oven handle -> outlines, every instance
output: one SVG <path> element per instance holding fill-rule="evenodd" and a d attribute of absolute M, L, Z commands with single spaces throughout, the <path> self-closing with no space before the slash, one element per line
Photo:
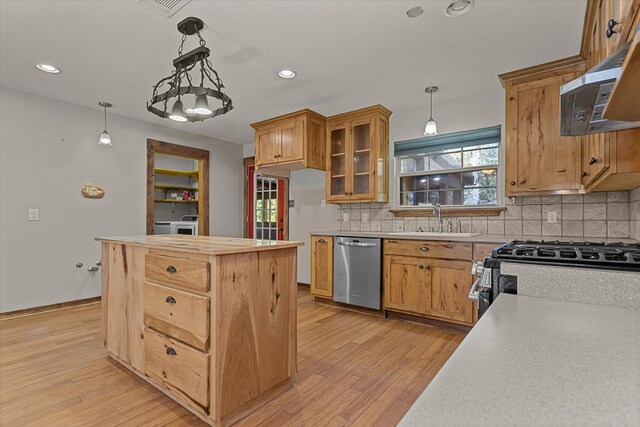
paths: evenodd
<path fill-rule="evenodd" d="M 468 295 L 468 298 L 472 301 L 478 301 L 479 297 L 479 291 L 477 290 L 482 280 L 482 277 L 479 277 L 479 278 L 475 280 L 472 286 Z"/>
<path fill-rule="evenodd" d="M 479 301 L 479 292 L 478 288 L 491 288 L 490 284 L 491 270 L 487 268 L 482 270 L 482 274 L 473 284 L 467 297 L 472 301 Z"/>

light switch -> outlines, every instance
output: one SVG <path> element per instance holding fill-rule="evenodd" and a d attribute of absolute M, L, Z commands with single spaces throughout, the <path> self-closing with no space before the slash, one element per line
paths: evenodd
<path fill-rule="evenodd" d="M 361 219 L 363 223 L 367 223 L 368 221 L 368 214 L 364 213 L 363 213 L 361 217 Z"/>
<path fill-rule="evenodd" d="M 547 216 L 547 222 L 550 223 L 557 223 L 558 221 L 557 215 L 557 211 L 548 211 Z"/>
<path fill-rule="evenodd" d="M 39 221 L 39 209 L 31 209 L 31 207 L 28 211 L 28 220 L 31 221 Z"/>

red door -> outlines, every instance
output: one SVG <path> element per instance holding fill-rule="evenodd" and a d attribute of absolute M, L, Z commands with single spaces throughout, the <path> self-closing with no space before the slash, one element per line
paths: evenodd
<path fill-rule="evenodd" d="M 248 189 L 247 194 L 248 198 L 247 207 L 248 211 L 247 220 L 247 237 L 251 238 L 267 240 L 285 240 L 286 222 L 286 203 L 288 199 L 287 190 L 287 180 L 283 178 L 274 178 L 255 174 L 255 166 L 249 166 L 247 171 L 248 175 Z"/>

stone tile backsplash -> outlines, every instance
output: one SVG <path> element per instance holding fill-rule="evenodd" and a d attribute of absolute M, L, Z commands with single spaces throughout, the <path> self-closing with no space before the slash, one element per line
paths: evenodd
<path fill-rule="evenodd" d="M 444 221 L 451 219 L 456 224 L 460 220 L 463 232 L 474 232 L 495 235 L 564 236 L 575 238 L 640 238 L 640 187 L 630 191 L 605 192 L 580 195 L 548 196 L 529 196 L 517 197 L 515 204 L 508 204 L 507 209 L 498 216 L 486 217 L 445 217 Z M 389 204 L 373 203 L 339 205 L 339 231 L 367 231 L 380 232 L 428 230 L 437 226 L 437 220 L 432 217 L 394 217 Z M 556 211 L 558 223 L 547 223 L 548 211 Z M 349 213 L 349 222 L 343 222 L 343 213 Z"/>

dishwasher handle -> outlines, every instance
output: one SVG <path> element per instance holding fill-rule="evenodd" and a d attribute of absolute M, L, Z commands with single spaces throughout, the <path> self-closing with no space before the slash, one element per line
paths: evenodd
<path fill-rule="evenodd" d="M 352 242 L 338 242 L 338 245 L 354 247 L 374 247 L 378 245 L 375 243 Z"/>

